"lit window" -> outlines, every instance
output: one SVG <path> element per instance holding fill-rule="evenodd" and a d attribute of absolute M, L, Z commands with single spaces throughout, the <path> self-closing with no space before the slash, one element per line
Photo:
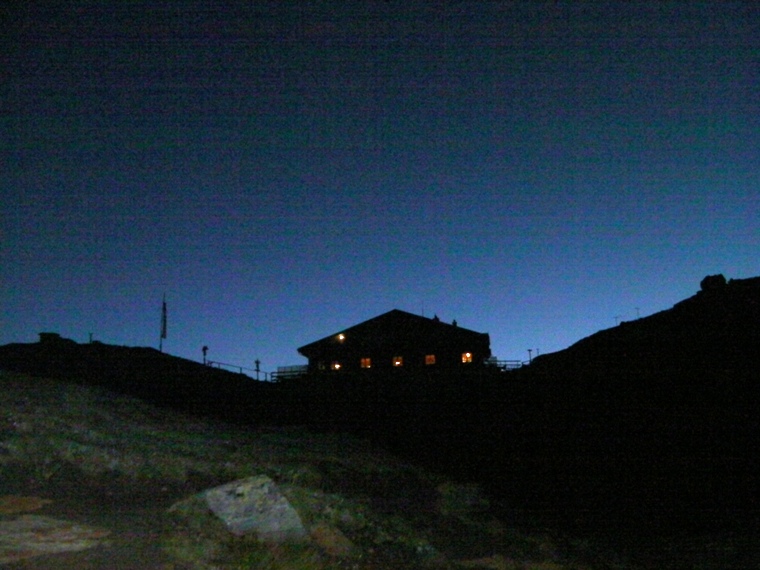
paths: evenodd
<path fill-rule="evenodd" d="M 345 335 L 343 333 L 339 333 L 337 337 L 339 342 L 343 342 L 345 339 Z"/>
<path fill-rule="evenodd" d="M 433 365 L 436 363 L 436 359 L 435 355 L 431 354 L 425 356 L 425 364 L 428 365 Z"/>
<path fill-rule="evenodd" d="M 371 359 L 369 358 L 362 358 L 360 362 L 361 368 L 370 368 L 371 366 Z"/>
<path fill-rule="evenodd" d="M 339 370 L 341 369 L 341 365 L 339 362 L 335 361 L 331 363 L 331 369 L 334 370 Z"/>
<path fill-rule="evenodd" d="M 403 364 L 403 357 L 399 356 L 395 356 L 397 357 L 394 357 L 392 362 L 394 367 L 401 367 Z"/>
<path fill-rule="evenodd" d="M 466 352 L 462 354 L 462 363 L 472 363 L 472 353 L 468 352 Z"/>

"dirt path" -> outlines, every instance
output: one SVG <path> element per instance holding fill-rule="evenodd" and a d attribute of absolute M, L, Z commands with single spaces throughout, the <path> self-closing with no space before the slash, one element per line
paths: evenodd
<path fill-rule="evenodd" d="M 80 474 L 76 477 L 61 475 L 43 485 L 26 483 L 23 477 L 0 481 L 0 496 L 15 495 L 25 497 L 37 497 L 50 501 L 32 514 L 71 522 L 107 531 L 109 535 L 97 546 L 85 550 L 44 555 L 6 564 L 1 567 L 10 570 L 121 570 L 182 570 L 161 551 L 160 541 L 167 524 L 165 513 L 167 508 L 177 500 L 195 492 L 190 488 L 151 488 L 150 484 L 135 484 L 86 480 Z M 14 518 L 6 515 L 6 519 Z"/>

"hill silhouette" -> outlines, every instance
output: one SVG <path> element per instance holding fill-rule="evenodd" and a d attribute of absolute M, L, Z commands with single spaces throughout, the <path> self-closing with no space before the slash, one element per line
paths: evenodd
<path fill-rule="evenodd" d="M 755 527 L 758 523 L 758 491 L 760 420 L 757 412 L 760 401 L 760 277 L 727 281 L 721 276 L 707 276 L 699 292 L 667 310 L 593 334 L 562 351 L 537 357 L 531 365 L 509 373 L 487 368 L 465 375 L 416 376 L 403 373 L 310 375 L 273 385 L 164 354 L 152 349 L 77 344 L 66 340 L 0 346 L 0 369 L 102 385 L 163 405 L 253 425 L 300 424 L 319 430 L 350 431 L 464 479 L 476 480 L 511 508 L 528 510 L 558 525 L 584 530 L 623 529 L 645 534 Z"/>
<path fill-rule="evenodd" d="M 666 368 L 676 368 L 680 370 L 731 369 L 746 367 L 760 361 L 757 349 L 760 333 L 757 322 L 760 315 L 760 277 L 726 281 L 722 275 L 706 277 L 702 282 L 701 290 L 693 296 L 676 304 L 670 309 L 630 322 L 623 321 L 616 327 L 598 332 L 561 351 L 536 357 L 533 362 L 534 366 L 574 372 L 596 370 L 602 372 L 606 370 L 662 370 Z"/>
<path fill-rule="evenodd" d="M 572 513 L 590 512 L 601 525 L 619 521 L 642 528 L 713 528 L 757 524 L 758 462 L 756 443 L 760 437 L 757 409 L 760 402 L 760 278 L 725 281 L 721 276 L 709 276 L 695 295 L 660 313 L 593 334 L 564 350 L 536 358 L 531 366 L 515 374 L 516 382 L 526 386 L 504 438 L 515 445 L 514 456 L 524 458 L 524 464 L 545 471 L 525 486 L 537 493 L 553 493 Z M 530 481 L 530 475 L 524 471 L 516 480 Z M 562 488 L 552 487 L 551 480 L 559 482 Z"/>
<path fill-rule="evenodd" d="M 0 346 L 0 369 L 41 377 L 67 380 L 89 385 L 103 386 L 118 392 L 139 397 L 150 402 L 202 415 L 214 415 L 237 421 L 253 420 L 256 403 L 261 401 L 260 395 L 272 387 L 247 376 L 170 355 L 149 347 L 131 347 L 110 345 L 99 342 L 80 344 L 52 333 L 41 333 L 39 343 L 17 343 Z"/>

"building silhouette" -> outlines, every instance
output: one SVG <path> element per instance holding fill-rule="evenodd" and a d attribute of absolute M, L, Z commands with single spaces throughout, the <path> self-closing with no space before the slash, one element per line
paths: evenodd
<path fill-rule="evenodd" d="M 489 335 L 464 328 L 454 323 L 450 324 L 442 322 L 437 317 L 429 318 L 395 309 L 298 348 L 299 353 L 308 358 L 308 371 L 359 371 L 400 369 L 433 371 L 482 366 L 491 355 Z"/>

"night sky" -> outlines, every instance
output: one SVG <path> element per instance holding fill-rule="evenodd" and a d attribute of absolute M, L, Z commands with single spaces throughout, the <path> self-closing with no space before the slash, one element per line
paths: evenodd
<path fill-rule="evenodd" d="M 760 9 L 755 2 L 331 2 L 69 2 L 15 2 L 0 9 L 0 266 L 0 344 L 37 341 L 37 332 L 53 331 L 78 341 L 158 347 L 162 298 L 166 295 L 169 322 L 164 352 L 199 361 L 207 344 L 209 359 L 251 367 L 258 357 L 264 370 L 306 362 L 296 348 L 394 308 L 440 318 L 491 335 L 492 351 L 503 360 L 559 350 L 598 330 L 668 308 L 696 292 L 707 273 L 742 278 L 760 275 Z"/>

